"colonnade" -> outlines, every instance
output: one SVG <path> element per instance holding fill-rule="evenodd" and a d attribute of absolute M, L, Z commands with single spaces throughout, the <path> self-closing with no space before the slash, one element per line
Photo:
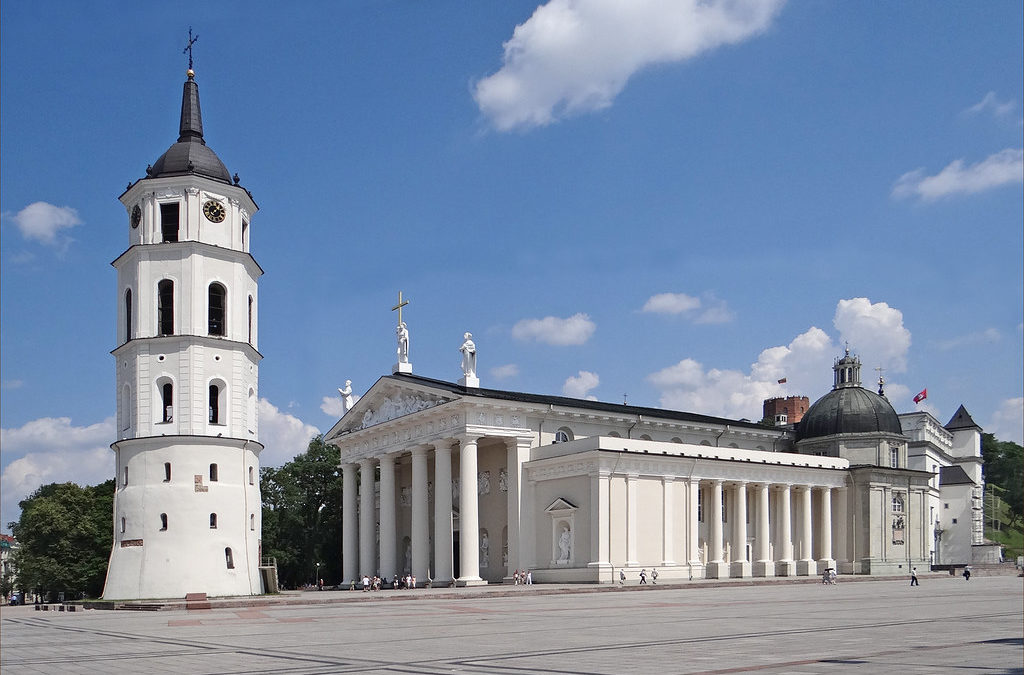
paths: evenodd
<path fill-rule="evenodd" d="M 343 483 L 342 558 L 343 577 L 346 582 L 360 579 L 362 575 L 387 574 L 404 569 L 405 565 L 399 560 L 396 468 L 402 455 L 409 455 L 411 460 L 411 573 L 420 580 L 431 578 L 434 583 L 447 584 L 454 580 L 462 586 L 485 583 L 480 575 L 478 477 L 478 436 L 463 435 L 433 441 L 354 462 L 343 462 L 341 466 Z M 524 449 L 529 449 L 529 440 L 503 437 L 508 453 L 508 515 L 515 514 L 515 521 L 509 520 L 509 560 L 518 546 L 518 524 L 519 502 L 518 468 Z M 457 450 L 459 461 L 459 578 L 454 579 L 452 460 Z M 434 525 L 432 538 L 430 528 L 429 467 L 433 458 Z M 379 514 L 374 499 L 375 473 L 378 466 L 380 470 Z M 433 542 L 434 566 L 431 570 L 431 538 Z"/>

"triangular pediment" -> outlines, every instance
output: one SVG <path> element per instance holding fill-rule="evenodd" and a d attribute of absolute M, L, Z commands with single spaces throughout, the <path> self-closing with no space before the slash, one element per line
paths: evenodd
<path fill-rule="evenodd" d="M 570 502 L 562 498 L 558 498 L 548 506 L 544 511 L 550 513 L 564 511 L 572 511 L 577 510 L 578 507 L 574 505 Z"/>
<path fill-rule="evenodd" d="M 396 382 L 393 378 L 384 377 L 380 379 L 361 397 L 354 404 L 328 434 L 329 438 L 345 433 L 357 431 L 433 408 L 457 399 L 449 392 L 445 392 L 424 386 L 419 386 Z"/>

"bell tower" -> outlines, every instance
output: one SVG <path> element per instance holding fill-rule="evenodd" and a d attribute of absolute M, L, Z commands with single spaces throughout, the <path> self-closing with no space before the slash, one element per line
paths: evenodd
<path fill-rule="evenodd" d="M 178 139 L 119 198 L 127 211 L 128 248 L 112 263 L 117 271 L 117 346 L 112 352 L 116 365 L 117 439 L 111 446 L 115 461 L 114 538 L 104 592 L 105 599 L 180 598 L 193 591 L 215 596 L 260 594 L 261 508 L 257 407 L 259 362 L 257 282 L 263 271 L 249 252 L 251 220 L 258 209 L 251 196 L 205 143 L 198 87 L 190 60 L 183 91 Z"/>

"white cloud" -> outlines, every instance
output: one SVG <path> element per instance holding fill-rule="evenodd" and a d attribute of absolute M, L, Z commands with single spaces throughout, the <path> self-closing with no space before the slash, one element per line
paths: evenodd
<path fill-rule="evenodd" d="M 10 380 L 3 380 L 0 384 L 0 388 L 10 390 L 21 388 L 24 385 L 24 381 L 16 379 L 12 379 Z"/>
<path fill-rule="evenodd" d="M 950 350 L 961 347 L 982 344 L 990 344 L 1000 341 L 1002 336 L 998 329 L 991 327 L 982 331 L 978 331 L 964 335 L 951 338 L 937 342 L 937 348 L 944 351 Z"/>
<path fill-rule="evenodd" d="M 642 309 L 643 312 L 665 314 L 681 314 L 689 312 L 700 307 L 701 303 L 700 299 L 683 293 L 666 293 L 653 294 L 645 303 Z"/>
<path fill-rule="evenodd" d="M 992 416 L 991 421 L 985 427 L 985 431 L 994 434 L 1000 441 L 1010 441 L 1020 444 L 1024 444 L 1024 398 L 1018 397 L 1004 400 L 998 409 Z"/>
<path fill-rule="evenodd" d="M 734 313 L 729 309 L 725 301 L 713 300 L 694 318 L 694 323 L 699 324 L 719 324 L 731 322 L 735 317 Z"/>
<path fill-rule="evenodd" d="M 596 327 L 587 314 L 578 313 L 565 319 L 549 316 L 542 319 L 522 319 L 515 324 L 512 330 L 513 337 L 520 340 L 532 340 L 558 346 L 581 345 L 587 342 L 594 332 Z"/>
<path fill-rule="evenodd" d="M 12 217 L 14 221 L 24 238 L 37 241 L 44 244 L 59 247 L 64 247 L 70 242 L 69 238 L 61 235 L 61 231 L 81 224 L 77 211 L 73 208 L 65 206 L 60 207 L 40 201 L 28 205 Z"/>
<path fill-rule="evenodd" d="M 83 486 L 97 484 L 114 476 L 114 457 L 108 445 L 116 438 L 115 421 L 112 416 L 102 422 L 86 426 L 73 426 L 69 417 L 43 418 L 31 421 L 18 428 L 0 430 L 0 443 L 6 464 L 0 477 L 0 524 L 6 532 L 8 523 L 18 519 L 20 512 L 18 503 L 43 484 L 71 481 Z"/>
<path fill-rule="evenodd" d="M 732 418 L 761 419 L 764 398 L 789 395 L 808 395 L 813 400 L 831 385 L 831 368 L 833 360 L 843 349 L 821 329 L 813 326 L 785 345 L 770 347 L 763 350 L 747 372 L 734 369 L 708 368 L 690 357 L 649 375 L 647 379 L 660 391 L 660 404 L 664 407 Z M 833 323 L 843 339 L 848 339 L 869 369 L 876 363 L 897 372 L 905 369 L 906 356 L 910 343 L 910 333 L 903 326 L 901 313 L 884 303 L 872 303 L 864 297 L 838 301 Z M 908 397 L 907 387 L 900 384 L 887 384 L 887 394 L 891 401 L 896 395 Z M 868 388 L 873 388 L 869 370 L 862 375 Z"/>
<path fill-rule="evenodd" d="M 1004 102 L 998 100 L 995 92 L 989 91 L 980 101 L 963 111 L 966 114 L 976 114 L 984 112 L 990 112 L 995 117 L 1001 117 L 1009 114 L 1015 109 L 1016 104 L 1013 100 Z"/>
<path fill-rule="evenodd" d="M 344 408 L 342 400 L 339 396 L 323 396 L 320 408 L 326 415 L 340 418 L 344 413 Z"/>
<path fill-rule="evenodd" d="M 588 393 L 599 385 L 599 377 L 596 373 L 580 370 L 576 376 L 571 376 L 565 380 L 562 391 L 564 395 L 573 398 L 587 398 L 591 400 L 596 400 L 595 396 L 588 396 Z"/>
<path fill-rule="evenodd" d="M 926 176 L 923 168 L 905 174 L 899 178 L 893 188 L 892 195 L 897 198 L 917 198 L 927 202 L 958 194 L 973 194 L 1011 184 L 1024 182 L 1024 150 L 1008 148 L 996 153 L 973 165 L 966 165 L 962 159 L 955 160 L 934 176 Z"/>
<path fill-rule="evenodd" d="M 782 0 L 592 0 L 583 3 L 573 0 L 551 0 L 515 29 L 512 37 L 505 43 L 502 69 L 476 83 L 473 94 L 479 108 L 497 130 L 506 131 L 547 125 L 559 119 L 608 107 L 634 74 L 650 65 L 683 61 L 720 46 L 739 43 L 767 29 L 782 6 Z"/>
<path fill-rule="evenodd" d="M 261 397 L 258 408 L 259 422 L 259 439 L 265 448 L 260 458 L 260 466 L 278 466 L 294 458 L 294 456 L 306 450 L 311 439 L 321 433 L 317 427 L 305 423 L 293 415 L 282 412 L 267 400 Z"/>
<path fill-rule="evenodd" d="M 886 371 L 901 372 L 906 371 L 906 358 L 911 342 L 911 332 L 903 326 L 903 313 L 884 302 L 872 303 L 866 297 L 839 301 L 833 321 L 834 326 L 840 333 L 840 341 L 849 342 L 852 350 L 865 358 L 865 367 L 873 368 L 877 366 L 885 367 Z"/>
<path fill-rule="evenodd" d="M 491 376 L 499 380 L 505 379 L 517 376 L 520 373 L 518 365 L 514 364 L 508 364 L 496 367 L 495 367 L 490 370 Z"/>

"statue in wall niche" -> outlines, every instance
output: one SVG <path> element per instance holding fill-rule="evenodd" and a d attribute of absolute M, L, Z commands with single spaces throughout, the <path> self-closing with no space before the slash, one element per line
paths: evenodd
<path fill-rule="evenodd" d="M 508 482 L 508 473 L 506 469 L 499 469 L 499 490 L 502 492 L 508 492 L 509 487 Z"/>
<path fill-rule="evenodd" d="M 404 561 L 405 559 L 404 568 L 405 573 L 411 573 L 412 568 L 411 565 L 412 554 L 411 549 L 411 544 L 407 544 L 405 552 Z"/>
<path fill-rule="evenodd" d="M 558 541 L 559 555 L 558 562 L 568 562 L 571 554 L 571 533 L 569 528 L 567 525 L 563 525 L 562 532 Z"/>
<path fill-rule="evenodd" d="M 480 551 L 479 568 L 487 568 L 489 565 L 489 539 L 486 531 L 482 533 L 480 541 Z"/>
<path fill-rule="evenodd" d="M 486 495 L 490 493 L 490 471 L 483 471 L 478 474 L 478 495 Z"/>
<path fill-rule="evenodd" d="M 464 332 L 464 341 L 460 348 L 462 355 L 462 362 L 461 366 L 464 374 L 467 378 L 476 376 L 477 355 L 475 344 L 472 339 L 472 334 L 469 332 Z"/>
<path fill-rule="evenodd" d="M 409 333 L 405 321 L 399 323 L 396 329 L 398 362 L 401 363 L 409 363 Z"/>
<path fill-rule="evenodd" d="M 346 380 L 344 388 L 339 388 L 338 391 L 342 398 L 342 407 L 343 405 L 342 413 L 343 415 L 351 409 L 353 405 L 353 398 L 352 393 L 351 380 Z"/>
<path fill-rule="evenodd" d="M 458 504 L 460 500 L 460 483 L 459 479 L 452 479 L 452 496 L 453 504 Z"/>

